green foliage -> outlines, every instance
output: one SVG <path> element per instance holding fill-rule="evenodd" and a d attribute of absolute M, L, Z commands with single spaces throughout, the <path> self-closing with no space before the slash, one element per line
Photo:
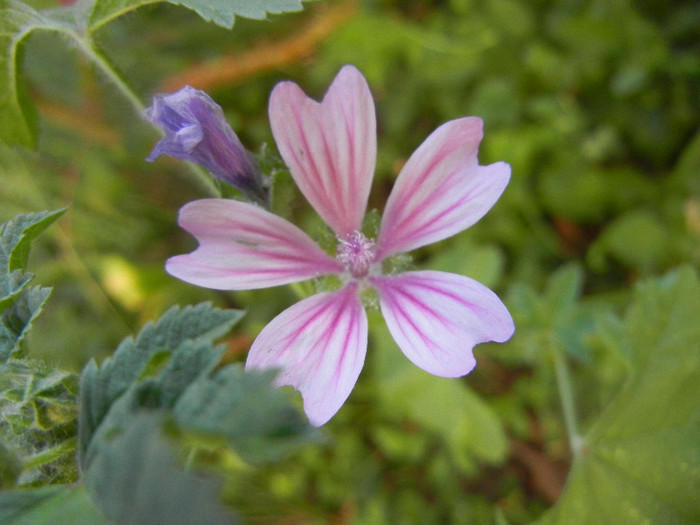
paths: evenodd
<path fill-rule="evenodd" d="M 110 22 L 142 6 L 165 2 L 186 7 L 192 10 L 205 20 L 227 28 L 232 28 L 236 16 L 263 19 L 270 13 L 278 14 L 302 9 L 301 0 L 268 0 L 252 2 L 244 0 L 219 0 L 215 1 L 195 0 L 82 0 L 73 5 L 46 11 L 38 11 L 20 0 L 0 0 L 0 139 L 6 143 L 34 147 L 36 140 L 36 126 L 33 106 L 29 103 L 24 84 L 22 63 L 25 41 L 31 33 L 41 31 L 57 34 L 70 41 L 92 60 L 103 66 L 104 59 L 92 42 L 92 34 Z"/>
<path fill-rule="evenodd" d="M 618 394 L 588 431 L 581 454 L 575 461 L 562 499 L 539 524 L 580 524 L 639 523 L 691 524 L 700 521 L 700 508 L 696 496 L 700 481 L 700 454 L 696 445 L 700 439 L 700 357 L 698 345 L 700 330 L 697 320 L 700 315 L 700 282 L 695 271 L 685 268 L 658 280 L 643 283 L 638 288 L 615 337 L 607 341 L 612 351 L 627 356 L 629 367 L 628 379 Z"/>
<path fill-rule="evenodd" d="M 0 521 L 7 525 L 109 525 L 108 521 L 93 507 L 83 486 L 55 486 L 32 490 L 26 490 L 0 493 Z"/>
<path fill-rule="evenodd" d="M 378 382 L 377 395 L 382 407 L 386 407 L 388 420 L 398 425 L 407 420 L 436 435 L 445 445 L 455 466 L 464 473 L 475 473 L 477 461 L 499 464 L 506 458 L 507 442 L 502 426 L 493 410 L 463 382 L 435 377 L 421 370 L 411 363 L 396 349 L 392 339 L 386 332 L 377 330 L 373 352 L 376 367 L 375 372 L 382 380 Z"/>
<path fill-rule="evenodd" d="M 15 302 L 32 276 L 22 270 L 27 263 L 29 248 L 35 238 L 65 212 L 65 210 L 58 210 L 53 212 L 45 212 L 20 215 L 14 219 L 0 225 L 0 309 L 4 310 Z M 39 308 L 43 302 L 36 304 L 38 299 L 44 292 L 35 291 L 33 297 L 26 301 Z M 3 345 L 0 349 L 0 356 L 9 352 Z M 32 306 L 27 303 L 26 307 Z"/>
<path fill-rule="evenodd" d="M 77 412 L 76 403 L 78 378 L 73 374 L 53 369 L 35 361 L 23 360 L 11 360 L 0 366 L 0 437 L 16 457 L 21 458 L 21 472 L 10 486 L 70 482 L 75 481 L 77 474 L 74 464 L 74 444 L 77 425 Z M 5 468 L 11 465 L 12 457 L 3 462 Z"/>
<path fill-rule="evenodd" d="M 212 1 L 198 0 L 95 0 L 88 21 L 88 28 L 93 31 L 112 20 L 126 13 L 143 6 L 157 3 L 166 2 L 186 7 L 194 11 L 205 20 L 230 29 L 234 25 L 235 16 L 257 19 L 265 19 L 268 13 L 275 14 L 301 10 L 302 8 L 301 0 L 265 0 L 253 2 L 242 0 L 216 0 Z"/>
<path fill-rule="evenodd" d="M 24 40 L 32 30 L 40 28 L 47 29 L 53 26 L 51 22 L 36 11 L 19 0 L 1 0 L 0 5 L 0 139 L 4 141 L 26 145 L 33 145 L 35 134 L 33 119 L 27 113 L 27 107 L 26 98 L 20 78 L 21 72 L 19 68 L 22 55 Z"/>
<path fill-rule="evenodd" d="M 21 359 L 27 351 L 24 344 L 28 331 L 50 294 L 51 288 L 26 286 L 33 275 L 25 271 L 31 245 L 38 235 L 63 214 L 65 210 L 20 215 L 0 226 L 0 334 L 0 438 L 4 444 L 0 462 L 2 473 L 2 485 L 7 489 L 19 484 L 70 482 L 76 478 L 72 455 L 77 413 L 75 405 L 77 390 L 77 377 L 73 374 L 55 370 L 39 362 Z"/>
<path fill-rule="evenodd" d="M 181 427 L 204 437 L 222 436 L 237 453 L 247 461 L 257 463 L 279 460 L 296 448 L 318 438 L 319 434 L 305 421 L 282 393 L 271 389 L 270 384 L 276 373 L 247 373 L 239 366 L 229 366 L 210 376 L 201 376 L 185 390 L 173 408 L 173 416 Z"/>
<path fill-rule="evenodd" d="M 135 339 L 128 338 L 119 345 L 112 358 L 106 360 L 100 369 L 93 360 L 87 364 L 81 377 L 80 390 L 81 423 L 79 452 L 80 462 L 83 468 L 87 467 L 86 455 L 93 439 L 93 435 L 116 400 L 129 391 L 129 396 L 138 398 L 135 403 L 155 403 L 157 407 L 170 407 L 188 384 L 200 374 L 209 374 L 221 359 L 222 349 L 215 349 L 210 341 L 226 332 L 243 316 L 241 312 L 215 309 L 209 303 L 196 306 L 182 309 L 174 307 L 164 314 L 158 322 L 147 324 Z M 147 374 L 154 359 L 161 365 L 156 374 Z"/>
<path fill-rule="evenodd" d="M 57 9 L 55 0 L 0 0 L 0 140 L 32 146 L 39 131 L 39 153 L 0 147 L 0 195 L 6 215 L 72 203 L 66 226 L 33 248 L 32 271 L 54 286 L 52 299 L 39 318 L 48 289 L 30 284 L 24 249 L 0 245 L 0 283 L 2 368 L 0 471 L 2 489 L 42 486 L 0 494 L 0 523 L 107 523 L 99 508 L 116 520 L 177 521 L 193 508 L 219 521 L 223 499 L 252 522 L 481 524 L 570 523 L 697 523 L 698 443 L 697 276 L 700 253 L 700 70 L 699 11 L 693 2 L 537 2 L 458 0 L 308 3 L 308 12 L 257 23 L 234 19 L 300 8 L 299 0 L 220 2 L 144 0 L 85 0 Z M 134 111 L 148 96 L 184 82 L 210 87 L 245 146 L 254 151 L 267 142 L 259 161 L 266 173 L 276 172 L 274 210 L 316 235 L 319 224 L 274 152 L 266 108 L 271 86 L 290 77 L 319 100 L 338 68 L 353 62 L 368 78 L 378 112 L 379 158 L 370 206 L 377 217 L 403 161 L 441 122 L 471 114 L 484 118 L 481 164 L 503 160 L 512 164 L 513 179 L 494 209 L 469 231 L 412 254 L 415 266 L 466 274 L 493 288 L 505 301 L 516 321 L 516 333 L 508 344 L 476 347 L 477 369 L 461 380 L 433 378 L 403 358 L 373 313 L 366 366 L 348 402 L 324 429 L 323 445 L 301 448 L 318 435 L 291 406 L 286 394 L 269 388 L 270 375 L 246 375 L 239 365 L 220 366 L 221 349 L 196 329 L 177 333 L 175 326 L 197 311 L 223 334 L 226 314 L 209 306 L 171 311 L 97 367 L 97 363 L 129 333 L 174 305 L 204 302 L 249 310 L 228 347 L 235 361 L 267 321 L 297 298 L 289 288 L 228 293 L 199 289 L 168 277 L 162 261 L 192 248 L 192 239 L 176 227 L 176 211 L 183 203 L 203 196 L 176 162 L 143 163 L 156 138 Z M 80 446 L 84 485 L 44 486 L 75 481 L 76 377 L 55 367 L 78 369 L 94 357 L 85 369 Z M 195 505 L 174 517 L 149 504 L 162 497 Z M 562 368 L 571 376 L 567 396 L 561 386 Z M 25 84 L 39 108 L 37 120 Z"/>
<path fill-rule="evenodd" d="M 217 499 L 220 490 L 214 480 L 183 471 L 163 430 L 162 418 L 157 414 L 132 414 L 121 430 L 106 439 L 86 474 L 85 482 L 88 493 L 98 504 L 104 515 L 119 524 L 147 525 L 157 523 L 184 525 L 195 523 L 205 523 L 215 525 L 229 525 L 237 523 Z"/>

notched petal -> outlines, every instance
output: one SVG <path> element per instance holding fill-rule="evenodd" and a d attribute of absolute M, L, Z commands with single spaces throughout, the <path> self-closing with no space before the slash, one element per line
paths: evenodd
<path fill-rule="evenodd" d="M 187 231 L 196 237 L 200 245 L 193 253 L 171 257 L 166 264 L 166 270 L 172 275 L 187 282 L 204 287 L 227 290 L 239 290 L 271 287 L 342 272 L 342 265 L 323 251 L 308 235 L 291 223 L 255 205 L 227 199 L 202 199 L 185 205 L 180 212 L 179 224 Z"/>
<path fill-rule="evenodd" d="M 325 424 L 340 408 L 351 392 L 358 378 L 364 362 L 367 345 L 367 317 L 358 297 L 356 284 L 350 284 L 337 291 L 320 293 L 305 299 L 289 308 L 273 319 L 262 331 L 253 343 L 247 359 L 246 369 L 281 369 L 276 381 L 277 386 L 291 385 L 302 393 L 304 409 L 312 424 L 319 426 Z"/>
<path fill-rule="evenodd" d="M 478 165 L 477 154 L 482 135 L 482 120 L 474 117 L 468 117 L 447 122 L 434 131 L 407 161 L 397 179 L 388 200 L 382 219 L 378 241 L 378 257 L 382 259 L 401 252 L 406 252 L 451 236 L 473 225 L 495 204 L 510 180 L 510 165 L 500 162 L 485 166 Z"/>
<path fill-rule="evenodd" d="M 344 66 L 335 78 L 322 102 L 318 103 L 310 98 L 293 82 L 282 82 L 275 87 L 270 97 L 269 112 L 271 127 L 277 146 L 297 185 L 312 206 L 337 235 L 344 236 L 360 229 L 365 212 L 376 161 L 376 120 L 373 100 L 367 82 L 359 71 L 351 66 Z"/>
<path fill-rule="evenodd" d="M 513 321 L 507 309 L 496 295 L 485 286 L 467 277 L 439 271 L 415 271 L 392 276 L 375 277 L 370 280 L 378 293 L 381 310 L 391 334 L 403 352 L 414 364 L 435 375 L 447 377 L 457 377 L 469 373 L 476 364 L 472 351 L 476 344 L 490 341 L 503 342 L 510 338 L 514 331 Z"/>

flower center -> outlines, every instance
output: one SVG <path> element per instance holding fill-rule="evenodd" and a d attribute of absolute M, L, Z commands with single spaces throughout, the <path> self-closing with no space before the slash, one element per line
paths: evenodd
<path fill-rule="evenodd" d="M 358 231 L 354 231 L 343 238 L 338 237 L 337 252 L 336 259 L 343 264 L 348 272 L 355 278 L 361 278 L 367 276 L 371 264 L 375 258 L 375 243 L 374 239 L 368 239 L 365 235 Z"/>

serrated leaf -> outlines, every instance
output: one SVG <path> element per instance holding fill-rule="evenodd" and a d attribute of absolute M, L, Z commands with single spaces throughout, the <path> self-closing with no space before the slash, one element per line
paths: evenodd
<path fill-rule="evenodd" d="M 92 360 L 83 371 L 80 384 L 80 437 L 79 452 L 81 465 L 85 467 L 85 454 L 93 435 L 114 402 L 138 381 L 149 367 L 154 357 L 160 359 L 159 354 L 170 352 L 170 360 L 159 374 L 161 380 L 157 387 L 166 390 L 158 395 L 179 395 L 178 388 L 182 388 L 203 370 L 208 371 L 219 359 L 220 353 L 211 346 L 211 341 L 227 332 L 243 316 L 240 311 L 215 309 L 209 302 L 194 306 L 182 308 L 174 307 L 169 310 L 155 323 L 148 323 L 135 339 L 128 338 L 119 345 L 112 358 L 105 360 L 100 370 Z"/>
<path fill-rule="evenodd" d="M 76 401 L 77 375 L 49 368 L 39 362 L 27 360 L 11 360 L 0 366 L 0 438 L 22 461 L 23 470 L 18 480 L 19 485 L 40 482 L 45 483 L 67 482 L 74 481 L 77 474 L 74 461 L 75 439 L 77 428 L 77 406 Z"/>
<path fill-rule="evenodd" d="M 30 490 L 19 490 L 0 493 L 0 522 L 4 525 L 111 525 L 108 521 L 97 511 L 88 498 L 84 488 L 64 485 Z"/>
<path fill-rule="evenodd" d="M 11 357 L 20 357 L 21 351 L 21 344 L 34 319 L 38 316 L 51 292 L 51 288 L 33 287 L 25 290 L 17 300 L 0 314 L 0 362 L 4 362 Z"/>
<path fill-rule="evenodd" d="M 35 126 L 32 113 L 33 109 L 26 99 L 21 80 L 21 60 L 24 40 L 33 30 L 57 30 L 62 29 L 58 22 L 40 13 L 24 3 L 16 0 L 0 0 L 0 140 L 8 143 L 33 147 L 35 142 Z"/>
<path fill-rule="evenodd" d="M 35 238 L 66 212 L 66 207 L 52 211 L 44 211 L 19 215 L 3 225 L 0 231 L 2 246 L 0 250 L 0 264 L 6 265 L 9 271 L 25 268 L 27 264 L 30 247 Z"/>
<path fill-rule="evenodd" d="M 561 524 L 662 523 L 666 525 L 688 525 L 700 522 L 700 503 L 697 498 L 700 487 L 700 326 L 700 283 L 694 271 L 685 269 L 664 278 L 647 282 L 639 287 L 624 319 L 624 329 L 617 344 L 628 348 L 619 352 L 630 356 L 631 371 L 626 384 L 586 435 L 582 454 L 575 462 L 563 496 L 554 508 L 540 521 L 540 525 Z"/>
<path fill-rule="evenodd" d="M 195 0 L 97 0 L 90 16 L 88 26 L 90 31 L 95 31 L 112 20 L 124 14 L 140 7 L 165 1 L 188 8 L 194 11 L 205 20 L 226 28 L 232 28 L 236 16 L 255 19 L 264 19 L 269 14 L 275 14 L 302 10 L 301 0 Z"/>
<path fill-rule="evenodd" d="M 65 208 L 50 212 L 46 211 L 19 215 L 7 222 L 0 225 L 0 311 L 10 306 L 17 298 L 33 275 L 22 272 L 27 263 L 30 247 L 33 240 L 65 212 Z"/>
<path fill-rule="evenodd" d="M 173 525 L 189 525 L 199 523 L 210 525 L 230 525 L 238 521 L 219 502 L 220 487 L 213 480 L 184 471 L 178 464 L 171 446 L 162 429 L 163 414 L 158 413 L 146 414 L 142 413 L 133 416 L 121 433 L 112 436 L 92 462 L 85 476 L 85 484 L 95 503 L 110 519 L 119 524 L 142 525 L 164 524 Z"/>
<path fill-rule="evenodd" d="M 214 376 L 202 375 L 190 385 L 174 406 L 173 415 L 178 424 L 184 429 L 202 434 L 223 438 L 246 460 L 255 462 L 279 459 L 290 450 L 319 437 L 318 433 L 291 403 L 289 398 L 271 385 L 275 372 L 245 372 L 240 365 L 231 365 L 219 371 Z"/>

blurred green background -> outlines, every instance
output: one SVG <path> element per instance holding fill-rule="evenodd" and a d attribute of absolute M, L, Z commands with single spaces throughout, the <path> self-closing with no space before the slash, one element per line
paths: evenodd
<path fill-rule="evenodd" d="M 698 334 L 669 329 L 679 319 L 698 320 L 693 305 L 700 254 L 700 6 L 696 1 L 503 0 L 381 1 L 337 0 L 306 3 L 304 11 L 259 21 L 238 18 L 232 31 L 207 24 L 191 12 L 168 4 L 143 8 L 100 29 L 98 43 L 147 106 L 155 93 L 173 91 L 186 84 L 208 91 L 224 108 L 230 123 L 250 150 L 273 144 L 265 109 L 270 91 L 279 80 L 291 79 L 319 99 L 342 64 L 355 64 L 367 77 L 378 109 L 379 159 L 369 207 L 380 209 L 403 162 L 437 125 L 454 118 L 475 114 L 486 122 L 479 162 L 508 161 L 514 173 L 508 189 L 488 215 L 468 231 L 415 253 L 416 266 L 466 274 L 491 287 L 506 301 L 516 321 L 516 332 L 509 344 L 477 346 L 477 369 L 461 381 L 430 377 L 404 360 L 375 313 L 367 364 L 348 403 L 325 428 L 330 440 L 244 481 L 232 475 L 230 493 L 251 519 L 266 523 L 525 523 L 537 518 L 560 497 L 572 461 L 556 381 L 558 355 L 571 363 L 579 428 L 591 438 L 611 435 L 599 418 L 631 388 L 629 377 L 641 377 L 661 347 L 633 338 L 648 322 L 686 344 L 660 382 L 686 384 L 700 383 L 697 372 Z M 68 213 L 38 243 L 29 265 L 38 282 L 55 287 L 50 302 L 31 335 L 31 351 L 51 364 L 78 371 L 88 359 L 108 356 L 120 340 L 172 306 L 210 300 L 218 306 L 244 308 L 249 312 L 228 341 L 231 360 L 243 360 L 251 341 L 266 322 L 297 299 L 288 288 L 236 293 L 205 291 L 166 275 L 163 261 L 196 245 L 176 224 L 177 210 L 186 202 L 209 195 L 183 163 L 163 158 L 152 164 L 144 161 L 159 136 L 86 61 L 52 34 L 33 34 L 25 45 L 23 64 L 41 130 L 36 152 L 0 145 L 0 222 L 22 212 L 70 206 Z M 614 521 L 569 520 L 579 505 L 593 507 L 582 491 L 560 502 L 559 523 L 642 523 L 644 517 L 672 516 L 665 523 L 692 523 L 700 514 L 690 495 L 699 486 L 696 461 L 690 485 L 662 498 L 677 514 L 643 507 L 645 486 L 624 501 L 636 501 L 643 515 Z M 690 403 L 681 421 L 692 426 L 681 445 L 662 438 L 648 446 L 693 451 L 700 415 L 693 386 L 681 392 Z M 289 214 L 311 234 L 320 234 L 320 224 L 298 193 L 291 196 Z M 612 492 L 597 518 L 618 506 L 612 493 L 646 474 L 627 471 L 621 478 L 588 478 Z M 663 415 L 668 407 L 632 399 L 630 413 Z M 663 486 L 674 476 L 649 464 Z M 637 310 L 669 303 L 649 318 Z M 641 383 L 655 400 L 669 393 Z M 41 9 L 56 6 L 55 2 L 28 2 Z"/>

